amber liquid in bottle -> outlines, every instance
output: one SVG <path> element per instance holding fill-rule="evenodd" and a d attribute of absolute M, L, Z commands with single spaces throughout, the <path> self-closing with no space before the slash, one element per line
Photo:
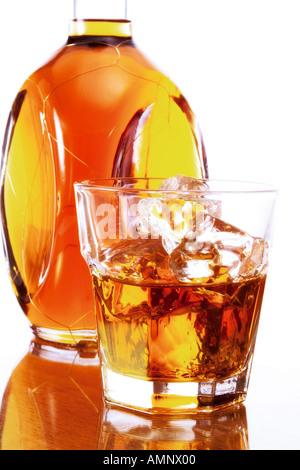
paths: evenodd
<path fill-rule="evenodd" d="M 73 20 L 67 43 L 43 66 L 29 77 L 16 97 L 8 122 L 4 143 L 1 173 L 1 212 L 4 246 L 11 279 L 17 298 L 35 333 L 43 338 L 73 345 L 95 341 L 96 323 L 93 304 L 92 284 L 87 266 L 80 253 L 73 183 L 90 179 L 128 176 L 145 177 L 167 177 L 180 174 L 202 178 L 208 176 L 203 142 L 191 108 L 176 86 L 151 63 L 134 44 L 131 35 L 131 22 L 124 20 L 99 20 L 79 21 Z"/>

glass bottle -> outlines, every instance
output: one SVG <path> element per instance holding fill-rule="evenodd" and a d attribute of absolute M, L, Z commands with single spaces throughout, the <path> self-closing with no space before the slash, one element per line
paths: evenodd
<path fill-rule="evenodd" d="M 168 177 L 180 173 L 201 178 L 208 176 L 205 152 L 201 135 L 191 108 L 176 86 L 145 57 L 132 40 L 132 22 L 126 18 L 127 0 L 74 0 L 74 17 L 70 21 L 70 32 L 66 44 L 49 60 L 26 80 L 13 103 L 4 140 L 1 170 L 1 217 L 5 254 L 14 291 L 34 333 L 41 338 L 67 346 L 96 345 L 96 324 L 93 308 L 92 287 L 88 269 L 80 254 L 73 184 L 82 180 L 125 176 L 148 177 Z"/>

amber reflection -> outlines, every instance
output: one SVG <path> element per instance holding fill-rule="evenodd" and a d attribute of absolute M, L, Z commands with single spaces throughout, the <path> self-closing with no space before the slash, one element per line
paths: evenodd
<path fill-rule="evenodd" d="M 0 428 L 1 449 L 37 450 L 94 449 L 98 448 L 98 428 L 99 418 L 102 414 L 102 394 L 99 362 L 96 353 L 87 354 L 83 351 L 69 351 L 52 348 L 38 341 L 33 341 L 28 352 L 12 373 L 2 401 Z"/>
<path fill-rule="evenodd" d="M 97 354 L 83 351 L 67 351 L 53 348 L 35 339 L 31 344 L 28 352 L 12 373 L 7 388 L 3 397 L 0 418 L 0 450 L 121 450 L 125 449 L 140 450 L 245 450 L 249 449 L 246 409 L 242 404 L 210 414 L 183 416 L 151 416 L 103 404 L 100 369 Z"/>
<path fill-rule="evenodd" d="M 248 436 L 246 410 L 243 405 L 235 405 L 225 410 L 216 412 L 212 414 L 207 414 L 184 416 L 174 416 L 165 417 L 134 413 L 108 406 L 104 409 L 103 423 L 100 435 L 100 448 L 104 450 L 120 450 L 124 449 L 147 450 L 248 450 Z"/>

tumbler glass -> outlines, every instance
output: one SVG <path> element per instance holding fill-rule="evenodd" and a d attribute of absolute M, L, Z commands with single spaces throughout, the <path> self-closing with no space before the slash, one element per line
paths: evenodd
<path fill-rule="evenodd" d="M 242 401 L 246 398 L 268 267 L 272 235 L 273 216 L 277 195 L 275 188 L 262 184 L 232 181 L 200 180 L 179 175 L 168 179 L 147 179 L 124 178 L 90 181 L 75 184 L 76 199 L 81 252 L 89 267 L 93 286 L 98 335 L 99 353 L 102 364 L 104 395 L 107 402 L 152 413 L 210 411 Z"/>

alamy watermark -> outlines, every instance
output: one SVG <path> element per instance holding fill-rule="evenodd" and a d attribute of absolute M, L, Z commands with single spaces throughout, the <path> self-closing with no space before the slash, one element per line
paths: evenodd
<path fill-rule="evenodd" d="M 104 203 L 100 204 L 97 208 L 95 214 L 96 235 L 100 240 L 148 239 L 157 239 L 163 234 L 167 235 L 171 231 L 174 233 L 191 232 L 196 231 L 196 227 L 203 223 L 207 214 L 204 207 L 201 203 L 188 201 L 167 203 L 154 198 L 152 200 L 148 198 L 135 203 L 129 204 L 126 198 L 117 207 L 112 204 Z"/>

